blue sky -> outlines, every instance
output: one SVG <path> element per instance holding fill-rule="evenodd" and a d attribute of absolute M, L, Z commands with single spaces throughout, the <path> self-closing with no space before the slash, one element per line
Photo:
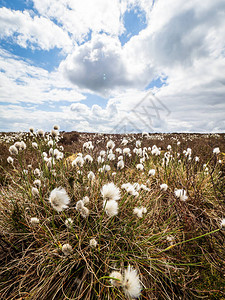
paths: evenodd
<path fill-rule="evenodd" d="M 135 125 L 136 131 L 173 132 L 224 132 L 225 126 L 224 116 L 225 108 L 225 81 L 224 77 L 225 57 L 225 4 L 223 0 L 205 1 L 196 0 L 185 3 L 181 0 L 81 0 L 44 0 L 8 1 L 0 0 L 0 131 L 27 130 L 31 126 L 48 130 L 56 123 L 64 130 L 69 131 L 73 130 L 95 132 L 113 132 L 119 127 L 125 121 Z"/>

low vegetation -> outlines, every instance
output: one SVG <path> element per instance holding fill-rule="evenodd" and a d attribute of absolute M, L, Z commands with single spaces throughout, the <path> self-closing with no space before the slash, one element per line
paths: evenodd
<path fill-rule="evenodd" d="M 57 124 L 49 134 L 30 127 L 30 133 L 1 134 L 1 143 L 0 242 L 0 289 L 1 299 L 113 299 L 225 299 L 224 283 L 225 279 L 225 240 L 224 135 L 153 135 L 148 134 L 110 135 L 79 133 L 60 133 Z"/>

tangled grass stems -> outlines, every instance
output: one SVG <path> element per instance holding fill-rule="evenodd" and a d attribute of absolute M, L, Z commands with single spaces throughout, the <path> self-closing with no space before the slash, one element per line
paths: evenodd
<path fill-rule="evenodd" d="M 35 135 L 26 139 L 27 147 L 14 156 L 14 163 L 7 175 L 11 177 L 9 186 L 2 187 L 0 194 L 0 231 L 2 239 L 0 250 L 0 275 L 2 279 L 0 290 L 3 299 L 23 297 L 25 299 L 128 299 L 133 298 L 154 299 L 184 299 L 201 298 L 205 293 L 205 289 L 196 289 L 195 284 L 202 275 L 202 270 L 207 269 L 207 276 L 214 276 L 215 271 L 222 283 L 224 233 L 220 224 L 224 205 L 220 198 L 223 194 L 221 188 L 221 171 L 217 159 L 208 159 L 205 166 L 198 165 L 189 155 L 181 154 L 177 159 L 178 147 L 174 146 L 169 153 L 165 150 L 156 150 L 157 155 L 146 147 L 135 150 L 136 140 L 131 137 L 129 144 L 131 148 L 130 155 L 123 154 L 124 166 L 123 170 L 118 170 L 116 161 L 119 156 L 114 149 L 97 148 L 97 144 L 88 143 L 90 149 L 82 147 L 75 157 L 81 157 L 82 165 L 72 165 L 69 156 L 71 152 L 61 152 L 59 136 L 44 135 L 40 137 Z M 112 185 L 108 186 L 107 200 L 102 192 L 102 187 L 112 182 L 121 195 L 114 195 L 115 188 L 111 190 Z M 36 178 L 41 182 L 36 195 L 30 194 Z M 105 160 L 98 163 L 97 158 L 102 149 L 106 152 Z M 86 162 L 83 158 L 87 154 L 91 154 L 93 161 Z M 145 213 L 134 214 L 135 209 L 145 208 Z M 109 276 L 112 272 L 120 273 L 121 279 Z M 181 198 L 175 193 L 176 189 L 181 190 L 185 197 Z M 164 191 L 159 186 L 165 182 L 169 188 Z M 96 176 L 90 180 L 87 176 L 91 170 Z M 129 184 L 130 191 L 122 189 L 122 184 Z M 57 191 L 54 198 L 48 201 L 53 190 Z M 143 165 L 143 170 L 135 168 L 139 163 Z M 115 201 L 112 206 L 107 206 L 108 201 Z M 31 146 L 34 141 L 37 145 L 35 149 Z M 155 171 L 148 175 L 151 169 Z M 26 157 L 31 152 L 30 158 Z"/>

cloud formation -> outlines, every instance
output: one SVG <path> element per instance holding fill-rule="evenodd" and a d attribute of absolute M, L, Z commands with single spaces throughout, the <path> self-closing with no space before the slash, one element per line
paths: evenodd
<path fill-rule="evenodd" d="M 91 40 L 77 48 L 73 53 L 67 56 L 66 60 L 61 63 L 60 68 L 65 76 L 75 85 L 82 88 L 87 89 L 91 91 L 98 92 L 103 95 L 112 93 L 117 90 L 133 87 L 131 86 L 142 87 L 145 85 L 151 80 L 152 70 L 146 70 L 145 64 L 138 62 L 134 56 L 126 55 L 127 51 L 125 53 L 118 38 L 109 36 L 105 34 L 94 35 Z M 147 75 L 149 79 L 145 79 Z"/>
<path fill-rule="evenodd" d="M 57 72 L 49 72 L 42 68 L 31 65 L 28 61 L 22 60 L 17 56 L 10 53 L 0 48 L 0 97 L 0 102 L 15 103 L 41 103 L 53 101 L 54 102 L 65 101 L 74 102 L 87 98 L 75 89 Z"/>
<path fill-rule="evenodd" d="M 62 29 L 49 19 L 45 17 L 41 16 L 32 16 L 29 11 L 17 11 L 2 7 L 0 10 L 0 38 L 7 38 L 11 37 L 18 45 L 24 48 L 30 47 L 33 49 L 38 49 L 49 50 L 55 47 L 62 48 L 66 51 L 68 51 L 72 48 L 73 44 L 67 32 Z"/>
<path fill-rule="evenodd" d="M 1 78 L 1 100 L 10 104 L 3 109 L 5 121 L 7 113 L 12 116 L 20 105 L 10 106 L 14 103 L 42 103 L 66 101 L 71 103 L 61 105 L 55 115 L 66 130 L 111 131 L 124 119 L 131 128 L 134 124 L 137 129 L 146 131 L 146 123 L 142 119 L 147 119 L 153 131 L 225 131 L 224 115 L 225 107 L 224 97 L 225 93 L 224 71 L 225 67 L 225 4 L 223 0 L 206 1 L 161 0 L 150 2 L 146 0 L 127 0 L 119 1 L 103 0 L 83 1 L 61 0 L 33 0 L 35 12 L 9 10 L 5 8 L 0 8 L 0 36 L 5 39 L 10 38 L 22 47 L 50 50 L 55 47 L 63 50 L 66 55 L 62 60 L 58 69 L 49 72 L 1 49 L 0 74 Z M 133 109 L 145 95 L 147 86 L 158 78 L 166 78 L 163 85 L 152 89 L 155 94 L 170 111 L 170 115 L 148 119 L 148 108 L 145 116 L 140 117 Z M 122 33 L 126 33 L 123 14 L 137 8 L 146 15 L 146 28 L 130 38 L 128 42 L 122 45 L 120 39 Z M 55 113 L 39 110 L 33 113 L 27 108 L 20 108 L 18 111 L 30 120 L 29 116 L 39 114 L 43 124 L 48 124 Z M 98 103 L 89 105 L 85 101 L 84 92 L 100 95 L 108 99 L 105 108 Z M 18 117 L 18 124 L 26 119 Z"/>

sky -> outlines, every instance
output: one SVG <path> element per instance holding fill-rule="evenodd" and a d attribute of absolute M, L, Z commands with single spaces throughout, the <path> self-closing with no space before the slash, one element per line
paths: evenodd
<path fill-rule="evenodd" d="M 219 0 L 87 0 L 0 0 L 0 131 L 28 131 L 30 127 L 49 131 L 55 124 L 59 125 L 61 130 L 69 131 L 117 133 L 144 132 L 225 132 L 225 0 Z"/>

